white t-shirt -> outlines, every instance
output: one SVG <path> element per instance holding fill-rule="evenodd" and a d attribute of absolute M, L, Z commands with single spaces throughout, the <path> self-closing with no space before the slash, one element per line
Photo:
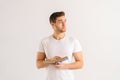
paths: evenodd
<path fill-rule="evenodd" d="M 65 57 L 66 55 L 68 58 L 68 60 L 62 62 L 65 63 L 72 63 L 73 61 L 73 56 L 72 56 L 74 52 L 82 51 L 82 48 L 79 42 L 79 40 L 75 39 L 74 38 L 65 36 L 65 37 L 59 40 L 57 40 L 54 38 L 53 37 L 51 34 L 50 36 L 45 38 L 40 42 L 39 49 L 38 51 L 41 52 L 45 52 L 47 58 L 50 59 L 48 58 L 53 58 L 55 56 Z M 47 68 L 48 71 L 47 80 L 74 80 L 74 77 L 72 73 L 72 70 L 68 69 L 58 69 L 51 65 L 50 64 Z"/>

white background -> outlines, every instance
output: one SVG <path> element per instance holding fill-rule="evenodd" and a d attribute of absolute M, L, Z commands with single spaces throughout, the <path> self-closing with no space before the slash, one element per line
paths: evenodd
<path fill-rule="evenodd" d="M 83 47 L 84 65 L 83 69 L 77 70 L 75 70 L 75 72 L 76 80 L 120 80 L 120 58 L 119 60 L 120 52 L 120 41 L 120 31 L 119 33 L 120 27 L 120 1 L 118 0 L 0 0 L 0 80 L 45 80 L 46 74 L 46 70 L 44 69 L 37 69 L 36 66 L 35 62 L 36 58 L 36 54 L 39 44 L 39 43 L 42 38 L 52 34 L 52 29 L 49 23 L 49 17 L 51 13 L 58 11 L 65 11 L 67 20 L 67 35 L 73 36 L 79 39 Z"/>

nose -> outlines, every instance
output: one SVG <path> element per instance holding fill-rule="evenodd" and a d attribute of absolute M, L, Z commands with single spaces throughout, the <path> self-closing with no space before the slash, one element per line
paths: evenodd
<path fill-rule="evenodd" d="M 61 25 L 65 26 L 66 24 L 66 22 L 62 22 L 64 23 Z"/>

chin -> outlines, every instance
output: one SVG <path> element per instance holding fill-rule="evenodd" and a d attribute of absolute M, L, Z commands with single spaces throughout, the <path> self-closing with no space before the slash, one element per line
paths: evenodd
<path fill-rule="evenodd" d="M 64 29 L 59 31 L 62 33 L 67 31 Z"/>
<path fill-rule="evenodd" d="M 66 32 L 66 30 L 62 30 L 64 31 L 60 31 L 62 32 Z"/>

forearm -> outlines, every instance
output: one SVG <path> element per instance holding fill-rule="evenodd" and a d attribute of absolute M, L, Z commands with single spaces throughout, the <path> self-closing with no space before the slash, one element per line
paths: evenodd
<path fill-rule="evenodd" d="M 74 61 L 76 62 L 65 64 L 66 63 L 61 63 L 61 62 L 57 65 L 53 65 L 57 68 L 62 69 L 79 69 L 83 67 L 83 62 L 81 61 Z"/>
<path fill-rule="evenodd" d="M 38 69 L 47 67 L 49 65 L 44 64 L 43 61 L 45 60 L 37 60 L 36 63 L 36 65 Z"/>
<path fill-rule="evenodd" d="M 65 68 L 68 69 L 81 69 L 83 66 L 83 62 L 79 61 L 77 61 L 69 64 L 65 64 Z"/>

